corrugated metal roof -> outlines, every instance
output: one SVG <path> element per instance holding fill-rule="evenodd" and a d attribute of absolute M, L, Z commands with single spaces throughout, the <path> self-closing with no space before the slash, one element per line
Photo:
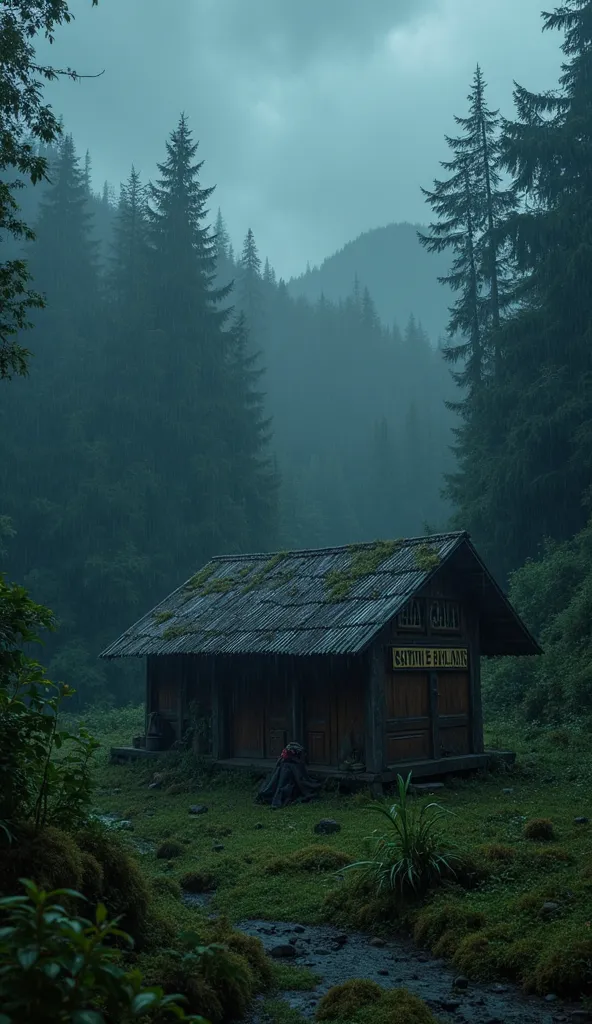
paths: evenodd
<path fill-rule="evenodd" d="M 467 536 L 459 532 L 388 542 L 294 552 L 217 557 L 129 629 L 100 655 L 104 658 L 188 653 L 219 654 L 257 653 L 298 655 L 355 654 L 363 650 L 377 633 Z"/>

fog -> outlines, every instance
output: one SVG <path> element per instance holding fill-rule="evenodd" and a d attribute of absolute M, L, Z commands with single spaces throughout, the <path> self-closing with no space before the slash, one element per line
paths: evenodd
<path fill-rule="evenodd" d="M 132 161 L 146 178 L 154 176 L 165 138 L 185 110 L 205 158 L 204 183 L 217 185 L 216 202 L 223 209 L 235 248 L 251 226 L 263 256 L 269 258 L 279 276 L 288 278 L 319 262 L 365 230 L 398 221 L 424 222 L 426 214 L 419 187 L 429 185 L 446 153 L 444 134 L 454 132 L 453 113 L 464 111 L 470 78 L 478 60 L 488 81 L 490 103 L 510 116 L 514 79 L 537 91 L 555 84 L 560 60 L 556 36 L 541 33 L 541 0 L 373 0 L 365 6 L 353 0 L 325 0 L 321 3 L 266 0 L 102 0 L 97 8 L 76 0 L 76 22 L 60 31 L 50 53 L 54 63 L 89 74 L 105 70 L 104 76 L 75 85 L 62 80 L 47 91 L 75 138 L 79 152 L 92 151 L 94 186 L 126 179 Z"/>

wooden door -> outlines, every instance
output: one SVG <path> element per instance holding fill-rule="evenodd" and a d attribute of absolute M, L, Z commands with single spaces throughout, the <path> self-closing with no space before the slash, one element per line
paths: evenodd
<path fill-rule="evenodd" d="M 387 722 L 386 757 L 388 765 L 395 765 L 399 762 L 418 761 L 433 758 L 432 745 L 432 733 L 430 709 L 430 673 L 416 672 L 395 672 L 386 678 L 386 706 Z"/>
<path fill-rule="evenodd" d="M 438 722 L 440 753 L 442 757 L 471 753 L 470 722 L 470 679 L 469 672 L 461 672 L 441 671 L 437 675 L 438 707 Z"/>
<path fill-rule="evenodd" d="M 268 696 L 265 707 L 265 757 L 271 759 L 277 759 L 289 740 L 289 733 L 291 725 L 291 692 L 289 682 L 285 679 L 277 679 L 271 678 L 269 685 Z"/>
<path fill-rule="evenodd" d="M 351 755 L 353 748 L 361 755 L 365 748 L 365 693 L 364 680 L 356 675 L 351 675 L 344 674 L 343 680 L 338 677 L 337 684 L 336 702 L 337 710 L 337 753 L 339 762 Z"/>
<path fill-rule="evenodd" d="M 332 764 L 331 724 L 332 720 L 332 707 L 331 692 L 327 683 L 323 684 L 319 681 L 318 685 L 309 684 L 306 688 L 304 694 L 304 734 L 309 764 Z"/>
<path fill-rule="evenodd" d="M 232 747 L 232 756 L 236 758 L 249 758 L 260 759 L 264 757 L 265 694 L 261 685 L 254 680 L 244 679 L 234 681 L 233 690 L 231 725 Z"/>

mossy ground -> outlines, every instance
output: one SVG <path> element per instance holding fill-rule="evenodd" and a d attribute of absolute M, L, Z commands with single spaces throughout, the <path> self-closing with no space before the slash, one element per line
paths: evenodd
<path fill-rule="evenodd" d="M 481 880 L 471 886 L 450 884 L 435 893 L 423 907 L 405 911 L 404 924 L 415 930 L 417 941 L 453 962 L 458 970 L 481 979 L 510 978 L 535 991 L 569 995 L 592 990 L 592 824 L 575 824 L 575 817 L 592 817 L 592 742 L 587 735 L 532 731 L 520 734 L 497 730 L 489 745 L 518 751 L 518 761 L 514 771 L 452 782 L 436 797 L 451 813 L 445 824 L 451 838 L 479 864 Z M 347 884 L 336 879 L 335 865 L 367 856 L 364 840 L 380 822 L 365 810 L 366 797 L 325 794 L 319 801 L 274 812 L 253 802 L 257 782 L 241 776 L 218 776 L 178 794 L 146 788 L 157 764 L 109 765 L 106 753 L 99 758 L 97 811 L 116 813 L 132 820 L 134 828 L 126 840 L 133 844 L 140 840 L 152 851 L 141 856 L 140 865 L 172 917 L 196 913 L 182 908 L 175 885 L 163 886 L 160 879 L 178 882 L 191 871 L 214 878 L 213 908 L 235 921 L 251 917 L 287 920 L 313 925 L 327 919 L 328 908 L 344 902 L 334 895 Z M 363 899 L 348 891 L 347 912 L 351 926 L 363 923 L 370 930 L 392 931 L 399 925 L 376 901 L 374 922 L 363 916 Z M 554 839 L 538 841 L 525 837 L 526 822 L 545 819 L 552 822 Z M 334 817 L 342 824 L 339 834 L 315 837 L 312 826 L 322 817 Z M 180 844 L 183 853 L 170 862 L 156 858 L 156 850 L 165 840 Z M 208 805 L 209 813 L 191 817 L 187 808 L 197 802 Z M 106 744 L 122 742 L 124 736 L 105 736 Z M 321 859 L 310 858 L 309 850 L 318 845 Z M 326 855 L 329 849 L 337 854 L 335 861 Z M 307 850 L 299 867 L 299 851 Z"/>

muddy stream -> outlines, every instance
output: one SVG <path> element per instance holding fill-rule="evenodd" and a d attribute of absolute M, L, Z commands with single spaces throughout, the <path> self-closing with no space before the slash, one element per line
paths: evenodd
<path fill-rule="evenodd" d="M 386 988 L 404 987 L 424 999 L 442 1024 L 552 1024 L 566 1022 L 581 1024 L 592 1019 L 583 1009 L 565 1004 L 551 995 L 543 999 L 527 997 L 515 986 L 499 983 L 479 984 L 458 976 L 442 961 L 432 957 L 401 937 L 386 943 L 363 934 L 342 932 L 330 926 L 303 926 L 292 923 L 249 920 L 235 925 L 242 932 L 260 939 L 268 953 L 282 962 L 307 967 L 322 979 L 313 991 L 284 991 L 280 997 L 309 1020 L 313 1018 L 319 1000 L 329 988 L 352 978 L 370 978 Z M 189 905 L 206 906 L 207 898 L 185 893 L 183 899 Z M 250 1024 L 257 1024 L 259 1017 L 256 1004 L 250 1016 Z"/>

